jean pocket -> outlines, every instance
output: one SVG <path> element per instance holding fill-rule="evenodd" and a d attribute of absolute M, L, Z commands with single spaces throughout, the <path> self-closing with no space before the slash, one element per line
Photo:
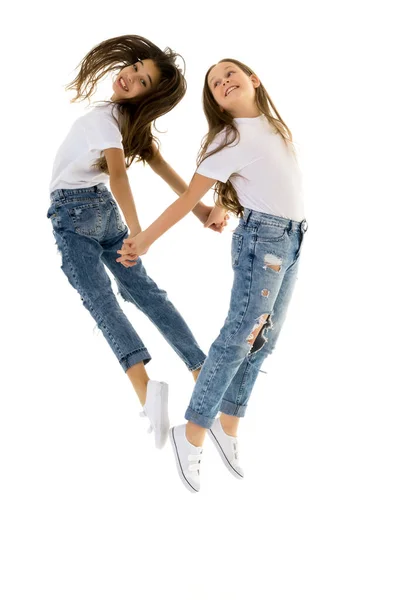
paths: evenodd
<path fill-rule="evenodd" d="M 101 210 L 98 202 L 75 206 L 68 209 L 68 214 L 72 221 L 76 233 L 90 236 L 99 234 L 101 230 L 102 222 Z"/>
<path fill-rule="evenodd" d="M 265 243 L 278 242 L 284 240 L 287 235 L 287 227 L 275 225 L 261 225 L 257 232 L 257 242 Z"/>
<path fill-rule="evenodd" d="M 231 251 L 232 267 L 234 267 L 238 265 L 242 248 L 243 244 L 243 235 L 237 233 L 233 233 L 232 236 L 232 247 Z"/>
<path fill-rule="evenodd" d="M 127 227 L 123 221 L 119 210 L 118 207 L 114 201 L 113 200 L 112 204 L 117 230 L 120 232 L 127 230 Z"/>

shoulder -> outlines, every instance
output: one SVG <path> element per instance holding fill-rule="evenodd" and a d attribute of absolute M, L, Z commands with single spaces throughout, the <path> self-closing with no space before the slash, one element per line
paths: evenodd
<path fill-rule="evenodd" d="M 240 139 L 240 131 L 237 132 L 229 127 L 224 127 L 221 131 L 217 133 L 213 139 L 209 144 L 206 150 L 206 155 L 213 152 L 217 151 L 219 152 L 224 150 L 227 148 L 231 148 L 235 147 L 238 143 Z"/>
<path fill-rule="evenodd" d="M 115 125 L 119 127 L 119 112 L 118 105 L 112 102 L 105 103 L 100 103 L 90 108 L 90 109 L 83 118 L 88 122 L 93 123 L 100 122 L 107 122 Z"/>

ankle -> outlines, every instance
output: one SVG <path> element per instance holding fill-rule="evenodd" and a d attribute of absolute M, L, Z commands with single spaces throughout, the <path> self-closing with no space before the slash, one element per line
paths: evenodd
<path fill-rule="evenodd" d="M 196 382 L 200 373 L 201 369 L 200 367 L 199 369 L 198 369 L 194 371 L 192 371 L 192 375 L 194 379 L 195 383 Z"/>
<path fill-rule="evenodd" d="M 186 437 L 189 443 L 190 443 L 194 446 L 198 447 L 202 447 L 203 445 L 206 433 L 206 429 L 199 426 L 189 421 L 186 426 Z"/>
<path fill-rule="evenodd" d="M 237 433 L 239 424 L 239 418 L 221 413 L 220 418 L 221 427 L 226 435 L 233 437 L 237 437 Z"/>

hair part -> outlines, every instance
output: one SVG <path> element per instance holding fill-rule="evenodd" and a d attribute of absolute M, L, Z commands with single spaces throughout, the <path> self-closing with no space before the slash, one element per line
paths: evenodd
<path fill-rule="evenodd" d="M 126 165 L 128 169 L 134 160 L 141 161 L 150 160 L 153 156 L 153 140 L 158 146 L 158 141 L 152 133 L 152 126 L 155 120 L 166 114 L 176 106 L 184 96 L 186 92 L 186 81 L 184 75 L 185 64 L 182 56 L 176 53 L 169 48 L 162 50 L 144 37 L 133 35 L 125 35 L 106 40 L 92 48 L 78 65 L 79 71 L 76 77 L 65 89 L 77 92 L 72 102 L 88 100 L 96 93 L 98 82 L 110 72 L 118 71 L 127 66 L 134 64 L 140 60 L 151 59 L 160 71 L 160 80 L 154 89 L 148 94 L 135 98 L 118 100 L 109 102 L 116 105 L 117 109 L 115 117 L 121 131 Z M 103 155 L 95 164 L 103 171 L 108 172 L 106 159 Z M 179 57 L 183 63 L 183 71 L 176 65 Z"/>
<path fill-rule="evenodd" d="M 203 109 L 208 123 L 209 131 L 203 139 L 197 160 L 197 167 L 206 158 L 220 151 L 227 146 L 239 142 L 240 135 L 232 115 L 225 110 L 222 112 L 211 91 L 208 82 L 210 71 L 217 65 L 213 64 L 207 71 L 205 78 L 203 90 Z M 278 112 L 267 91 L 261 82 L 255 90 L 255 101 L 260 113 L 264 114 L 277 133 L 284 139 L 285 143 L 292 143 L 292 134 Z M 243 208 L 239 201 L 236 190 L 229 179 L 226 183 L 218 181 L 214 186 L 214 197 L 216 204 L 224 207 L 238 216 L 243 216 Z M 235 59 L 226 58 L 216 63 L 229 62 L 234 64 L 250 77 L 254 72 L 245 64 Z M 219 146 L 211 152 L 207 153 L 208 148 L 218 134 L 225 130 L 225 134 Z"/>

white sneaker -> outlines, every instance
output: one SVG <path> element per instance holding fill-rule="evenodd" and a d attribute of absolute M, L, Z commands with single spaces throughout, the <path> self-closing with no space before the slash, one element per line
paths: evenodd
<path fill-rule="evenodd" d="M 198 492 L 200 489 L 200 464 L 203 450 L 202 447 L 196 447 L 189 442 L 186 437 L 186 423 L 172 428 L 169 434 L 176 461 L 178 472 L 183 483 L 190 492 Z"/>
<path fill-rule="evenodd" d="M 212 426 L 208 431 L 209 436 L 217 449 L 224 463 L 228 469 L 236 478 L 241 479 L 244 477 L 244 472 L 239 463 L 238 440 L 236 437 L 230 436 L 224 432 L 219 418 L 216 418 Z"/>
<path fill-rule="evenodd" d="M 147 417 L 149 420 L 151 425 L 148 431 L 150 433 L 154 430 L 155 438 L 155 445 L 157 449 L 162 449 L 167 440 L 169 427 L 170 425 L 168 414 L 168 383 L 149 380 L 147 386 L 146 401 L 140 414 L 141 417 Z"/>

